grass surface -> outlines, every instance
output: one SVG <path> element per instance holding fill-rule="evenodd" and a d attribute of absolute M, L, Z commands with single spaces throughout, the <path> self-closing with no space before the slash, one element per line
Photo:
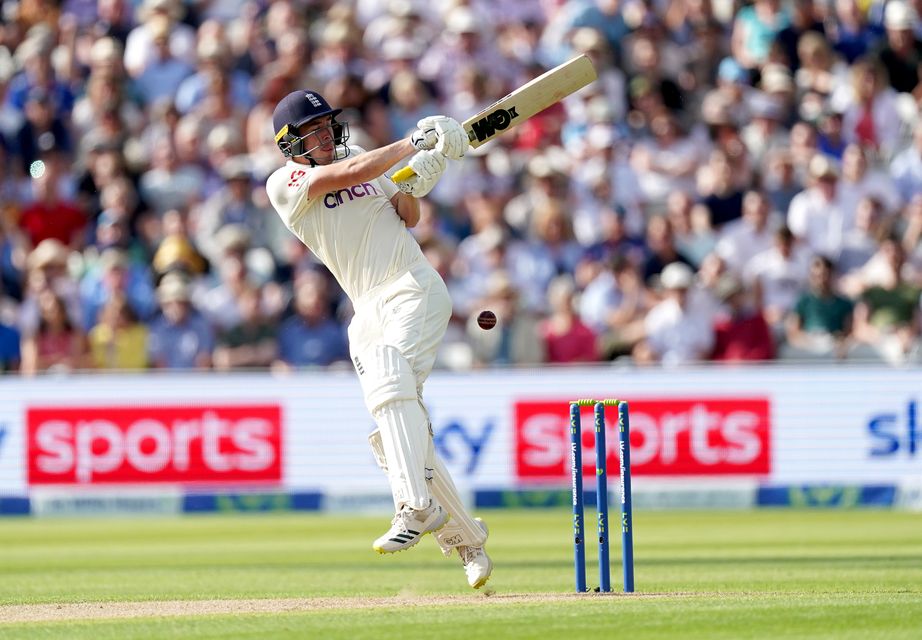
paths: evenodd
<path fill-rule="evenodd" d="M 377 639 L 419 635 L 431 638 L 533 638 L 592 637 L 712 639 L 771 638 L 897 639 L 922 637 L 922 515 L 887 511 L 792 511 L 635 513 L 636 595 L 547 597 L 573 590 L 572 549 L 569 514 L 564 511 L 483 512 L 491 527 L 490 551 L 497 568 L 489 584 L 497 593 L 489 598 L 468 589 L 457 557 L 443 558 L 429 538 L 415 549 L 392 556 L 377 556 L 369 545 L 388 523 L 386 518 L 347 518 L 311 515 L 200 516 L 170 519 L 0 520 L 0 638 L 128 639 L 133 638 L 272 638 Z M 4 623 L 4 606 L 49 603 L 292 598 L 341 598 L 332 605 L 290 611 L 171 617 Z M 620 589 L 619 539 L 612 538 L 612 584 Z M 587 549 L 589 583 L 597 583 L 594 546 Z M 369 598 L 401 597 L 385 606 L 364 606 Z M 509 594 L 534 594 L 525 600 L 508 598 Z"/>

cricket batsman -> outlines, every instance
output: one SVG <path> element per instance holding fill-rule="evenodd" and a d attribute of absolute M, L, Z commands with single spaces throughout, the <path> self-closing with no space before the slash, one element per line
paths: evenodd
<path fill-rule="evenodd" d="M 453 549 L 459 553 L 470 587 L 481 588 L 492 574 L 492 563 L 484 548 L 488 533 L 486 525 L 468 513 L 445 466 L 434 450 L 431 425 L 422 398 L 423 385 L 431 370 L 450 317 L 451 302 L 445 283 L 430 265 L 409 230 L 419 222 L 419 199 L 429 193 L 444 172 L 448 159 L 461 159 L 469 145 L 466 133 L 456 120 L 443 116 L 424 117 L 411 137 L 371 151 L 348 145 L 349 125 L 336 119 L 342 110 L 332 108 L 320 94 L 306 89 L 289 94 L 274 108 L 273 121 L 276 142 L 288 162 L 270 176 L 266 184 L 270 201 L 287 227 L 326 265 L 353 303 L 355 314 L 348 328 L 351 358 L 359 378 L 366 405 L 378 427 L 368 437 L 377 462 L 387 475 L 397 511 L 389 530 L 372 543 L 378 553 L 393 553 L 415 546 L 425 534 L 433 532 L 444 554 L 449 557 Z M 388 169 L 412 154 L 408 164 L 417 175 L 397 186 L 384 175 Z"/>

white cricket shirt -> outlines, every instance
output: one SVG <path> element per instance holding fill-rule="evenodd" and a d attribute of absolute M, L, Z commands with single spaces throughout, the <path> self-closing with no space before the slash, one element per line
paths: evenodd
<path fill-rule="evenodd" d="M 334 192 L 307 195 L 313 167 L 289 161 L 267 179 L 267 190 L 271 203 L 284 223 L 328 268 L 353 302 L 393 276 L 404 272 L 423 257 L 420 247 L 389 200 L 399 191 L 386 176 Z M 364 153 L 363 149 L 352 145 L 350 155 Z"/>

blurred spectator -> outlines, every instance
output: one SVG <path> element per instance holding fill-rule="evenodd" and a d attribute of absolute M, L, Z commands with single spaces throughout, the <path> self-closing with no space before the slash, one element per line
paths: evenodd
<path fill-rule="evenodd" d="M 829 20 L 831 30 L 829 34 L 830 40 L 836 52 L 842 55 L 847 63 L 851 64 L 874 49 L 883 36 L 882 31 L 879 27 L 869 24 L 864 10 L 857 0 L 835 0 L 835 20 Z"/>
<path fill-rule="evenodd" d="M 731 272 L 740 275 L 744 272 L 750 260 L 756 255 L 768 250 L 773 246 L 775 234 L 780 223 L 778 214 L 771 211 L 770 204 L 764 194 L 758 191 L 748 191 L 743 198 L 743 213 L 741 219 L 727 224 L 721 231 L 715 250 L 724 261 Z"/>
<path fill-rule="evenodd" d="M 897 191 L 903 201 L 907 202 L 917 195 L 922 193 L 922 126 L 916 126 L 913 135 L 913 143 L 895 156 L 889 166 L 890 174 L 896 183 Z"/>
<path fill-rule="evenodd" d="M 843 118 L 843 128 L 846 140 L 850 142 L 854 141 L 879 153 L 882 157 L 887 158 L 899 147 L 901 119 L 896 106 L 896 92 L 887 85 L 886 70 L 873 58 L 865 58 L 856 62 L 851 69 L 851 94 L 846 94 L 844 89 L 842 103 L 846 105 Z"/>
<path fill-rule="evenodd" d="M 580 299 L 579 306 L 580 317 L 599 338 L 599 351 L 601 359 L 610 360 L 630 354 L 633 348 L 643 336 L 643 323 L 645 314 L 649 310 L 651 301 L 636 264 L 623 257 L 613 258 L 606 269 L 587 285 Z"/>
<path fill-rule="evenodd" d="M 544 362 L 546 358 L 543 341 L 538 339 L 538 321 L 520 302 L 519 296 L 507 273 L 499 269 L 489 276 L 486 286 L 486 295 L 475 307 L 480 310 L 491 310 L 496 314 L 498 321 L 494 329 L 486 331 L 477 326 L 477 316 L 479 311 L 471 314 L 467 326 L 468 337 L 473 351 L 475 364 L 482 366 L 487 365 L 526 365 Z"/>
<path fill-rule="evenodd" d="M 314 278 L 307 278 L 296 285 L 293 303 L 294 314 L 282 323 L 278 332 L 278 359 L 276 366 L 284 369 L 327 366 L 333 363 L 348 360 L 349 354 L 345 335 L 343 329 L 329 314 L 330 302 L 325 288 Z"/>
<path fill-rule="evenodd" d="M 148 327 L 140 322 L 124 294 L 115 292 L 105 303 L 99 312 L 97 321 L 89 331 L 88 336 L 90 353 L 93 366 L 99 369 L 110 370 L 140 370 L 148 368 Z"/>
<path fill-rule="evenodd" d="M 775 358 L 775 346 L 771 331 L 760 309 L 754 305 L 751 299 L 753 293 L 744 289 L 742 283 L 736 276 L 726 275 L 717 286 L 717 295 L 724 308 L 717 316 L 714 326 L 714 346 L 710 358 L 715 361 L 732 362 L 765 361 Z"/>
<path fill-rule="evenodd" d="M 70 153 L 72 149 L 70 135 L 62 119 L 56 115 L 51 95 L 44 88 L 35 87 L 26 95 L 24 109 L 25 119 L 16 135 L 16 144 L 25 174 L 34 174 L 40 170 L 33 165 L 43 156 L 50 153 Z"/>
<path fill-rule="evenodd" d="M 773 328 L 780 330 L 780 324 L 784 317 L 794 306 L 807 282 L 810 255 L 809 251 L 800 246 L 792 232 L 786 226 L 776 230 L 773 247 L 754 256 L 747 264 L 742 275 L 746 286 L 753 287 L 756 303 L 763 311 L 766 319 Z"/>
<path fill-rule="evenodd" d="M 880 204 L 886 214 L 897 211 L 901 203 L 900 195 L 888 173 L 869 167 L 866 153 L 859 145 L 852 143 L 845 149 L 842 160 L 842 174 L 838 187 L 843 213 L 843 231 L 847 232 L 854 227 L 855 213 L 859 202 L 864 198 L 872 197 Z"/>
<path fill-rule="evenodd" d="M 688 258 L 691 264 L 696 266 L 700 265 L 705 256 L 714 249 L 717 238 L 711 223 L 710 211 L 704 205 L 696 205 L 690 195 L 682 192 L 674 192 L 667 200 L 667 218 L 673 231 L 677 251 Z"/>
<path fill-rule="evenodd" d="M 224 371 L 246 367 L 269 367 L 277 358 L 278 349 L 275 324 L 263 315 L 260 308 L 260 293 L 254 289 L 246 289 L 237 297 L 239 322 L 234 326 L 219 333 L 214 354 L 214 365 L 216 369 Z"/>
<path fill-rule="evenodd" d="M 179 22 L 185 12 L 181 0 L 143 0 L 137 12 L 139 23 L 128 35 L 125 47 L 124 61 L 125 67 L 131 76 L 137 78 L 163 53 L 163 46 L 157 44 L 156 39 L 166 37 L 166 52 L 168 56 L 188 64 L 193 62 L 195 39 L 194 30 L 188 25 Z"/>
<path fill-rule="evenodd" d="M 685 364 L 706 359 L 710 355 L 714 342 L 713 319 L 709 313 L 703 309 L 690 298 L 689 293 L 694 281 L 694 274 L 687 264 L 674 262 L 664 268 L 659 280 L 665 296 L 663 300 L 651 309 L 644 322 L 644 339 L 634 348 L 634 359 L 641 364 L 649 364 L 657 362 L 670 366 Z"/>
<path fill-rule="evenodd" d="M 893 239 L 888 239 L 882 244 L 880 270 L 872 284 L 864 290 L 855 308 L 854 319 L 854 334 L 857 344 L 850 355 L 854 357 L 877 357 L 892 364 L 900 364 L 919 355 L 920 313 L 920 287 L 903 280 L 901 276 L 905 258 L 901 245 Z"/>
<path fill-rule="evenodd" d="M 70 322 L 64 300 L 47 289 L 38 295 L 39 320 L 36 332 L 23 335 L 21 349 L 23 374 L 30 375 L 46 371 L 70 371 L 82 368 L 85 364 L 86 348 L 85 335 Z"/>
<path fill-rule="evenodd" d="M 653 117 L 651 124 L 653 140 L 640 142 L 634 149 L 631 161 L 638 178 L 643 195 L 647 203 L 652 206 L 662 206 L 670 193 L 676 191 L 694 192 L 694 173 L 698 164 L 703 158 L 699 142 L 691 139 L 682 132 L 675 117 L 666 113 L 662 113 Z"/>
<path fill-rule="evenodd" d="M 852 325 L 853 304 L 850 300 L 835 293 L 833 286 L 834 265 L 827 257 L 817 256 L 810 261 L 809 289 L 802 294 L 785 321 L 786 344 L 782 347 L 781 357 L 788 359 L 822 358 L 845 357 L 848 347 Z"/>
<path fill-rule="evenodd" d="M 922 62 L 922 43 L 912 31 L 920 18 L 910 5 L 902 0 L 890 0 L 885 4 L 884 19 L 884 26 L 886 30 L 886 42 L 878 54 L 880 62 L 886 70 L 890 85 L 896 92 L 913 93 L 919 82 L 919 67 Z"/>
<path fill-rule="evenodd" d="M 190 302 L 190 288 L 186 277 L 180 271 L 165 275 L 156 290 L 162 314 L 151 323 L 148 345 L 148 356 L 151 366 L 157 368 L 179 369 L 210 368 L 212 353 L 214 346 L 214 335 L 212 329 Z"/>
<path fill-rule="evenodd" d="M 655 216 L 649 219 L 646 237 L 646 242 L 649 252 L 643 265 L 643 276 L 645 281 L 649 281 L 652 277 L 658 275 L 668 263 L 679 262 L 691 266 L 691 261 L 679 252 L 676 246 L 672 228 L 667 218 L 660 216 Z"/>
<path fill-rule="evenodd" d="M 745 69 L 759 68 L 768 58 L 772 44 L 779 33 L 790 24 L 790 15 L 783 9 L 779 0 L 756 0 L 753 4 L 741 7 L 734 20 L 731 44 L 733 55 Z"/>
<path fill-rule="evenodd" d="M 72 326 L 81 326 L 79 291 L 78 284 L 68 271 L 69 250 L 60 242 L 53 239 L 46 239 L 33 249 L 26 258 L 26 274 L 23 301 L 20 309 L 19 328 L 23 334 L 30 335 L 37 331 L 40 319 L 39 298 L 47 290 L 64 301 L 68 316 Z"/>
<path fill-rule="evenodd" d="M 538 332 L 543 341 L 548 363 L 559 364 L 582 362 L 593 362 L 598 360 L 598 352 L 595 335 L 592 330 L 582 323 L 574 308 L 575 286 L 570 276 L 558 276 L 548 286 L 548 304 L 551 313 L 539 326 Z"/>
<path fill-rule="evenodd" d="M 198 166 L 180 164 L 174 145 L 168 141 L 164 141 L 153 150 L 151 169 L 142 175 L 140 181 L 140 193 L 156 212 L 162 213 L 170 209 L 187 209 L 201 197 L 204 180 L 203 172 Z"/>
<path fill-rule="evenodd" d="M 0 321 L 0 373 L 9 372 L 15 372 L 19 370 L 21 358 L 20 351 L 20 337 L 19 333 L 15 328 Z"/>
<path fill-rule="evenodd" d="M 108 248 L 102 252 L 97 264 L 85 274 L 80 283 L 80 294 L 83 317 L 82 328 L 87 331 L 97 324 L 100 313 L 114 297 L 123 297 L 134 317 L 147 321 L 152 318 L 157 308 L 155 293 L 152 286 L 149 270 L 143 265 L 130 263 L 127 255 L 118 248 Z"/>
<path fill-rule="evenodd" d="M 839 192 L 839 172 L 830 160 L 821 155 L 816 155 L 810 163 L 809 168 L 811 181 L 810 186 L 792 200 L 787 217 L 787 224 L 794 236 L 803 241 L 812 252 L 831 257 L 838 255 L 841 245 L 842 235 L 847 223 L 843 199 Z"/>
<path fill-rule="evenodd" d="M 173 99 L 183 81 L 193 73 L 193 67 L 186 61 L 176 56 L 171 49 L 171 39 L 170 20 L 164 16 L 153 16 L 146 26 L 151 38 L 153 49 L 152 55 L 135 79 L 135 85 L 143 102 L 149 104 L 165 99 Z"/>

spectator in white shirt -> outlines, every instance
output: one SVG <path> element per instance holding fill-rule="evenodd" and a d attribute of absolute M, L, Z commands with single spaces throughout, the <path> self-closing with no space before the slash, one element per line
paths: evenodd
<path fill-rule="evenodd" d="M 784 316 L 791 310 L 806 287 L 808 280 L 810 251 L 798 244 L 797 239 L 787 227 L 782 227 L 775 233 L 775 243 L 772 248 L 757 255 L 748 263 L 743 273 L 744 283 L 753 288 L 757 302 L 761 307 L 769 324 L 779 330 Z"/>
<path fill-rule="evenodd" d="M 665 293 L 664 300 L 652 308 L 645 320 L 645 339 L 634 348 L 634 360 L 641 364 L 659 362 L 665 365 L 675 365 L 688 364 L 707 359 L 714 344 L 713 315 L 688 296 L 694 282 L 694 274 L 688 265 L 681 263 L 671 263 L 664 268 L 660 277 L 660 283 Z"/>
<path fill-rule="evenodd" d="M 838 190 L 839 177 L 836 167 L 827 157 L 817 154 L 809 162 L 810 186 L 792 200 L 787 217 L 787 224 L 794 236 L 803 242 L 812 252 L 833 258 L 839 253 L 845 224 L 842 200 Z"/>
<path fill-rule="evenodd" d="M 715 250 L 718 255 L 725 261 L 728 269 L 737 275 L 741 275 L 752 258 L 773 246 L 775 234 L 780 222 L 780 214 L 772 211 L 768 199 L 762 192 L 753 190 L 746 193 L 743 200 L 743 214 L 741 219 L 727 223 L 721 231 Z"/>
<path fill-rule="evenodd" d="M 895 212 L 901 204 L 901 197 L 893 181 L 887 173 L 874 169 L 869 169 L 868 160 L 862 147 L 853 143 L 847 146 L 844 152 L 842 162 L 842 174 L 838 186 L 838 193 L 844 216 L 844 225 L 843 232 L 847 232 L 853 228 L 855 223 L 855 213 L 859 202 L 864 198 L 870 196 L 879 201 L 887 214 Z"/>
<path fill-rule="evenodd" d="M 922 193 L 922 126 L 917 126 L 914 132 L 912 145 L 897 154 L 890 165 L 890 175 L 895 181 L 898 193 L 903 200 L 908 202 L 916 195 Z"/>

